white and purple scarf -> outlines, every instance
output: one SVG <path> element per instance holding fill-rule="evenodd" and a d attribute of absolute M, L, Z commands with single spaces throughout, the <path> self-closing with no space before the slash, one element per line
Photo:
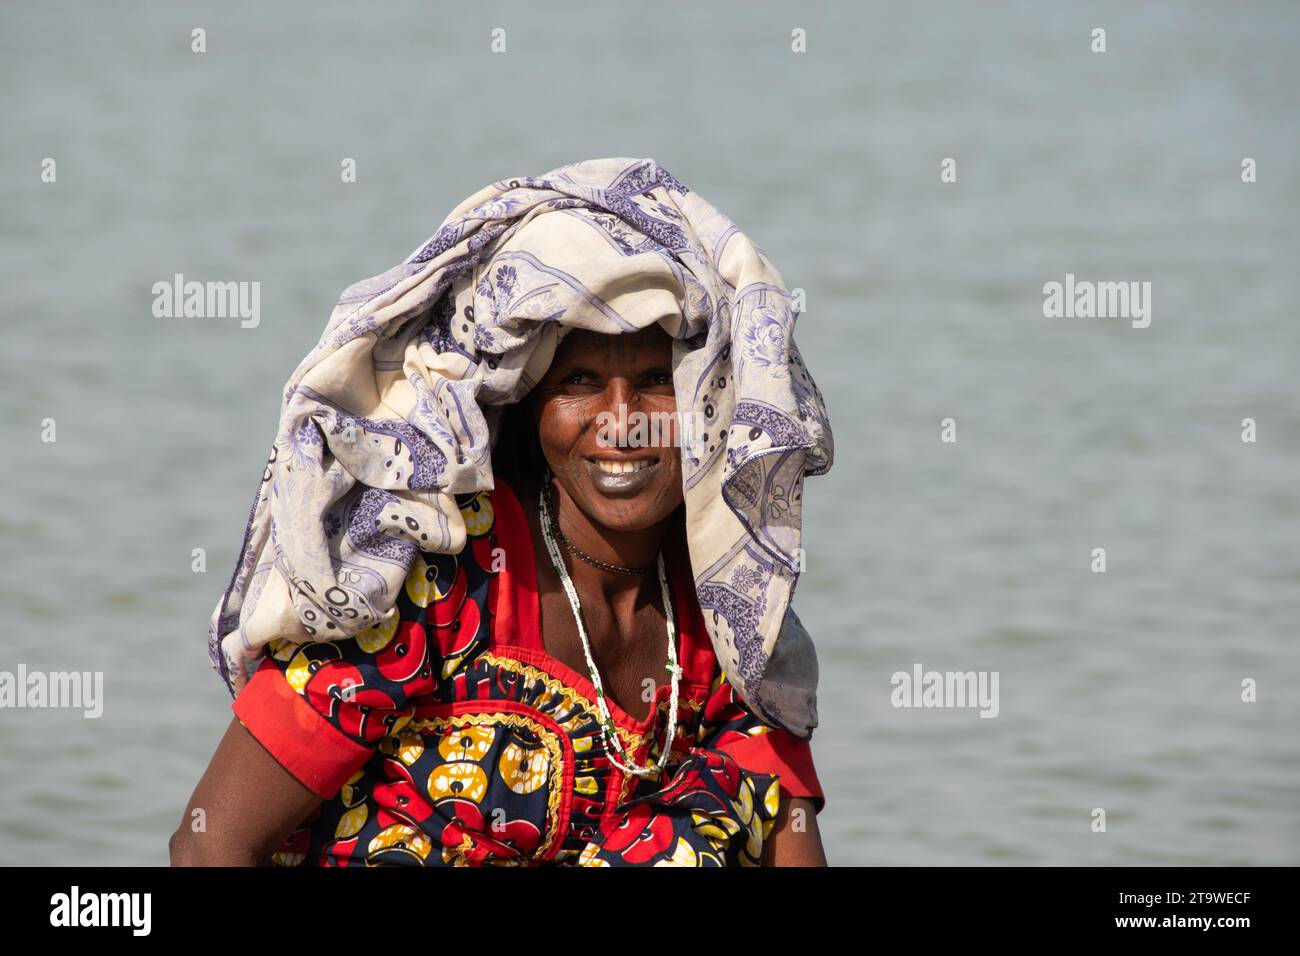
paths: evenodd
<path fill-rule="evenodd" d="M 523 398 L 546 372 L 559 339 L 572 327 L 619 334 L 659 323 L 672 337 L 677 408 L 699 424 L 694 443 L 681 449 L 688 543 L 699 602 L 717 656 L 729 681 L 760 719 L 807 739 L 816 725 L 817 663 L 813 645 L 789 606 L 802 564 L 800 501 L 804 476 L 826 473 L 833 460 L 833 441 L 822 398 L 792 338 L 797 312 L 778 272 L 733 223 L 650 159 L 615 158 L 574 163 L 543 175 L 495 182 L 459 204 L 433 236 L 398 267 L 345 289 L 318 344 L 295 370 L 284 390 L 278 432 L 249 518 L 239 562 L 209 627 L 209 657 L 234 695 L 270 640 L 329 641 L 355 636 L 388 617 L 418 552 L 459 553 L 467 532 L 454 495 L 492 489 L 491 448 L 500 408 Z"/>

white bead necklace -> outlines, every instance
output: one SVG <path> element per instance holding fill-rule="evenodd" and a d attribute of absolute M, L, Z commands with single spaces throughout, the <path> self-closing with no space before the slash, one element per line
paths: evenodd
<path fill-rule="evenodd" d="M 662 553 L 658 556 L 657 563 L 665 611 L 668 640 L 668 662 L 664 667 L 672 676 L 667 737 L 656 764 L 637 766 L 623 763 L 614 752 L 627 756 L 608 706 L 603 687 L 584 626 L 578 595 L 559 552 L 552 515 L 547 501 L 550 477 L 549 471 L 544 477 L 539 502 L 539 512 L 544 539 L 550 556 L 568 597 L 574 615 L 592 683 L 595 688 L 601 719 L 601 727 L 611 762 L 627 773 L 642 777 L 654 776 L 666 765 L 675 738 L 681 668 L 678 664 L 674 618 Z M 652 731 L 657 713 L 657 707 L 649 716 Z"/>

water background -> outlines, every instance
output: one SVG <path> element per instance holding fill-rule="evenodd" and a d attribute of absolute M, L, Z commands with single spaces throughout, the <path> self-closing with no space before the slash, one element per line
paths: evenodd
<path fill-rule="evenodd" d="M 98 721 L 63 711 L 0 710 L 0 863 L 155 864 L 232 713 L 204 649 L 207 618 L 228 578 L 276 420 L 279 389 L 316 338 L 342 288 L 402 261 L 461 199 L 494 180 L 598 156 L 650 156 L 734 219 L 808 298 L 796 337 L 830 408 L 838 453 L 832 473 L 805 486 L 806 572 L 795 604 L 818 645 L 823 677 L 813 755 L 829 801 L 818 821 L 832 864 L 1300 864 L 1300 654 L 1300 363 L 1297 129 L 1300 11 L 1293 3 L 888 4 L 660 3 L 653 4 L 175 4 L 5 3 L 0 10 L 0 320 L 3 337 L 0 669 L 104 671 L 106 710 Z M 1153 323 L 1043 318 L 1041 286 L 1070 272 L 1084 280 L 1152 282 Z M 925 668 L 1000 672 L 1001 714 L 892 708 L 890 674 Z M 261 282 L 261 323 L 153 318 L 151 285 L 172 277 Z M 507 54 L 489 53 L 491 28 L 506 28 Z M 207 54 L 190 53 L 192 28 L 207 29 Z M 957 159 L 958 182 L 939 182 L 942 158 Z M 1090 572 L 1092 548 L 1107 549 L 1108 573 Z M 958 442 L 939 442 L 942 418 L 956 418 Z M 42 158 L 57 159 L 57 184 L 40 182 Z M 1092 28 L 1106 28 L 1108 53 L 1090 52 Z M 358 182 L 340 183 L 342 158 L 356 158 Z M 789 52 L 793 28 L 807 30 L 807 54 Z M 1245 156 L 1257 159 L 1258 183 L 1240 182 Z M 1258 703 L 1240 701 L 1242 679 L 1258 681 Z M 193 548 L 207 549 L 207 574 L 190 571 Z M 1258 421 L 1258 442 L 1240 441 L 1244 417 Z M 1094 807 L 1107 810 L 1107 833 L 1090 831 Z M 40 442 L 44 418 L 57 420 L 57 443 Z"/>

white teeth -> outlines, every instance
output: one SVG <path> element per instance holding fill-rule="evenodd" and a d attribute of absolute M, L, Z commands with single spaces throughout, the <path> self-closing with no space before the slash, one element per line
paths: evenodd
<path fill-rule="evenodd" d="M 621 474 L 632 473 L 642 470 L 652 463 L 648 460 L 640 460 L 619 462 L 615 461 L 601 460 L 596 461 L 597 467 L 602 471 L 608 474 Z"/>

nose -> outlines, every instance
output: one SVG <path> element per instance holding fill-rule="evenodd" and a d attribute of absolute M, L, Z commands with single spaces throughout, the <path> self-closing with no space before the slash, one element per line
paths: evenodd
<path fill-rule="evenodd" d="M 622 448 L 628 447 L 628 437 L 630 429 L 629 418 L 639 394 L 629 378 L 622 376 L 614 376 L 608 380 L 603 397 L 604 410 L 610 413 L 615 423 L 609 434 L 615 447 Z"/>
<path fill-rule="evenodd" d="M 597 445 L 602 448 L 628 450 L 642 443 L 643 428 L 639 428 L 641 395 L 633 380 L 625 376 L 611 376 L 606 381 L 604 389 L 595 399 L 595 407 L 591 409 L 592 417 L 587 420 L 587 427 L 595 429 Z"/>

